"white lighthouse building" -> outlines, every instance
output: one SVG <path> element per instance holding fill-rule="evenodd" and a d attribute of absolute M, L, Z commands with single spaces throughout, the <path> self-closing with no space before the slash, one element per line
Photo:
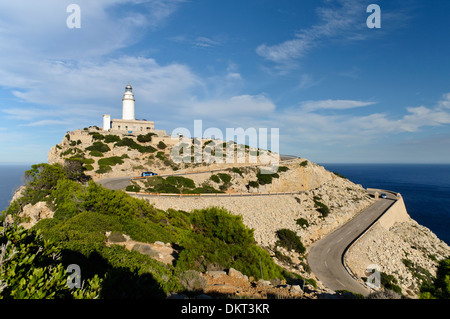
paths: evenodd
<path fill-rule="evenodd" d="M 122 101 L 123 101 L 123 114 L 122 119 L 125 120 L 135 120 L 135 102 L 134 95 L 132 91 L 132 88 L 130 84 L 128 84 L 125 89 L 125 90 Z"/>
<path fill-rule="evenodd" d="M 153 121 L 139 120 L 135 120 L 135 99 L 132 87 L 129 83 L 125 88 L 122 100 L 122 119 L 111 119 L 110 115 L 107 114 L 103 116 L 103 130 L 112 132 L 116 133 L 131 134 L 141 134 L 145 133 L 153 132 L 157 134 L 165 134 L 165 131 L 155 131 L 155 125 Z"/>

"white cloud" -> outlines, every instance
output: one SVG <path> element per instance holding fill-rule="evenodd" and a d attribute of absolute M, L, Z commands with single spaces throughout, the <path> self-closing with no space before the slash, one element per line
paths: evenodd
<path fill-rule="evenodd" d="M 193 116 L 201 116 L 207 118 L 216 118 L 218 121 L 234 119 L 238 114 L 240 118 L 250 116 L 257 118 L 266 115 L 275 111 L 276 107 L 274 103 L 268 98 L 263 95 L 242 95 L 229 98 L 216 99 L 193 103 L 189 109 Z"/>
<path fill-rule="evenodd" d="M 363 107 L 375 104 L 374 102 L 368 102 L 349 100 L 334 100 L 328 99 L 330 100 L 310 101 L 305 101 L 300 104 L 302 109 L 303 110 L 308 112 L 323 109 L 333 109 L 338 110 L 351 109 L 356 108 Z"/>
<path fill-rule="evenodd" d="M 361 18 L 361 13 L 365 12 L 365 8 L 362 1 L 354 0 L 338 0 L 337 7 L 333 1 L 327 1 L 327 7 L 318 7 L 317 12 L 319 19 L 319 23 L 309 28 L 304 29 L 297 33 L 294 39 L 288 40 L 279 44 L 271 45 L 261 44 L 256 50 L 257 54 L 268 60 L 278 63 L 284 64 L 288 63 L 292 65 L 293 60 L 299 59 L 307 54 L 314 48 L 321 44 L 324 39 L 338 37 L 342 39 L 362 40 L 366 37 L 358 33 L 362 30 L 361 23 L 358 23 L 358 18 Z"/>

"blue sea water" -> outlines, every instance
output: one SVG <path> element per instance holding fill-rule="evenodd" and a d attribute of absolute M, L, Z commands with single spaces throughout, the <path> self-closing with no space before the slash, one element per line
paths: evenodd
<path fill-rule="evenodd" d="M 11 199 L 14 194 L 15 190 L 23 184 L 23 177 L 25 171 L 31 168 L 31 165 L 0 165 L 0 212 L 8 207 Z"/>
<path fill-rule="evenodd" d="M 402 193 L 403 198 L 409 215 L 420 224 L 428 228 L 442 240 L 450 245 L 450 165 L 414 164 L 320 164 L 330 171 L 336 172 L 346 177 L 353 182 L 361 185 L 366 188 L 377 188 L 389 190 Z"/>
<path fill-rule="evenodd" d="M 343 175 L 353 182 L 367 188 L 378 188 L 400 192 L 404 199 L 409 215 L 420 224 L 430 229 L 442 240 L 450 245 L 450 165 L 382 164 L 321 164 L 328 170 Z M 31 167 L 24 165 L 0 166 L 0 211 L 7 208 L 14 192 L 23 182 L 23 173 Z"/>

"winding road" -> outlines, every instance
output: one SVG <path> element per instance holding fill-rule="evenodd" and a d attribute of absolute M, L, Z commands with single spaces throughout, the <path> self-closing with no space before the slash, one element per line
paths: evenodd
<path fill-rule="evenodd" d="M 360 294 L 367 296 L 370 292 L 369 288 L 355 280 L 344 265 L 344 256 L 348 248 L 374 223 L 396 202 L 396 195 L 383 191 L 379 191 L 388 194 L 386 199 L 380 199 L 342 226 L 333 232 L 311 246 L 308 256 L 308 262 L 313 272 L 325 286 L 332 290 L 345 290 Z"/>
<path fill-rule="evenodd" d="M 312 245 L 308 254 L 308 262 L 313 272 L 325 286 L 332 290 L 345 290 L 360 294 L 367 296 L 370 292 L 369 288 L 357 281 L 349 272 L 344 264 L 344 256 L 349 247 L 369 228 L 396 202 L 396 193 L 373 189 L 368 193 L 383 192 L 387 194 L 386 200 L 381 198 L 342 226 Z M 117 177 L 97 181 L 106 188 L 114 190 L 123 189 L 130 185 L 131 177 Z M 206 172 L 194 172 L 190 173 L 184 173 L 161 175 L 162 176 L 200 174 Z M 275 194 L 261 194 L 264 195 L 277 195 Z"/>

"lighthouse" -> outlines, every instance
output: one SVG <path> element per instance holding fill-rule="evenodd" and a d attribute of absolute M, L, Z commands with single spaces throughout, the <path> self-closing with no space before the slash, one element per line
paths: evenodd
<path fill-rule="evenodd" d="M 125 90 L 122 101 L 123 101 L 123 114 L 122 119 L 125 120 L 135 120 L 135 102 L 134 95 L 132 89 L 132 85 L 128 84 L 125 89 Z"/>
<path fill-rule="evenodd" d="M 132 86 L 129 83 L 125 88 L 122 100 L 122 119 L 111 119 L 111 117 L 108 113 L 103 116 L 103 131 L 107 131 L 116 134 L 136 135 L 146 134 L 151 132 L 157 135 L 166 136 L 166 131 L 155 130 L 155 124 L 153 121 L 139 120 L 135 120 L 135 102 L 133 90 Z"/>

